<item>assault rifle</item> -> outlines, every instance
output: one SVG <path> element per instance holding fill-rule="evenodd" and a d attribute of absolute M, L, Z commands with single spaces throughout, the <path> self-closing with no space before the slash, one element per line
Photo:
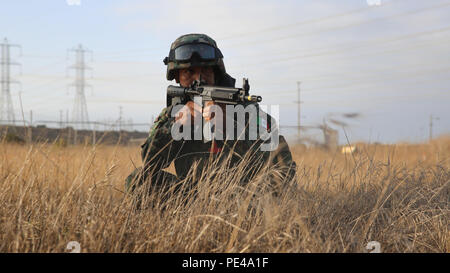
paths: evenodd
<path fill-rule="evenodd" d="M 196 81 L 189 87 L 182 87 L 170 85 L 167 89 L 167 106 L 173 105 L 179 103 L 184 104 L 193 99 L 193 97 L 198 96 L 202 97 L 202 101 L 213 101 L 218 103 L 231 104 L 242 104 L 248 102 L 261 102 L 263 97 L 249 94 L 250 85 L 249 87 L 248 79 L 243 78 L 243 88 L 238 88 L 204 85 L 202 82 Z"/>

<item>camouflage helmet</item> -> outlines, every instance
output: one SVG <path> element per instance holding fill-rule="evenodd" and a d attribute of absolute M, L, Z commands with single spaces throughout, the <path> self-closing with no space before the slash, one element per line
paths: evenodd
<path fill-rule="evenodd" d="M 164 58 L 164 62 L 167 66 L 167 71 L 166 76 L 167 80 L 172 81 L 175 77 L 175 71 L 179 69 L 188 68 L 194 66 L 212 66 L 217 69 L 219 73 L 224 74 L 226 73 L 225 67 L 223 61 L 223 56 L 216 43 L 213 39 L 208 36 L 204 34 L 187 34 L 181 36 L 175 40 L 172 44 L 169 52 L 169 56 Z M 193 53 L 192 57 L 185 61 L 179 61 L 175 59 L 175 50 L 180 47 L 184 45 L 191 45 L 194 44 L 203 44 L 208 45 L 214 48 L 214 58 L 206 60 L 202 59 L 198 54 Z"/>

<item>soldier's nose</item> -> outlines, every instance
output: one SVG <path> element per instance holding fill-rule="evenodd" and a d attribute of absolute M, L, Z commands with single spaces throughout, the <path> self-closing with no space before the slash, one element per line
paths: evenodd
<path fill-rule="evenodd" d="M 200 73 L 196 73 L 195 76 L 195 78 L 194 79 L 199 82 L 203 82 L 205 81 L 205 77 Z"/>
<path fill-rule="evenodd" d="M 194 76 L 194 79 L 198 81 L 202 80 L 201 79 L 201 73 L 200 72 L 196 72 Z"/>

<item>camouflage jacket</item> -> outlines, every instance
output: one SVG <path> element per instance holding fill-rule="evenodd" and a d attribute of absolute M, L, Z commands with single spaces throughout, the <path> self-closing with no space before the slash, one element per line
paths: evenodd
<path fill-rule="evenodd" d="M 221 161 L 228 157 L 231 162 L 228 166 L 232 168 L 240 163 L 244 161 L 248 169 L 246 173 L 251 173 L 255 174 L 258 170 L 267 164 L 276 167 L 282 177 L 277 178 L 282 181 L 289 181 L 295 177 L 296 169 L 296 165 L 292 158 L 289 148 L 283 136 L 279 135 L 279 146 L 273 151 L 261 151 L 260 146 L 263 140 L 248 140 L 248 136 L 245 140 L 210 141 L 205 143 L 203 140 L 181 140 L 175 141 L 171 135 L 171 128 L 175 121 L 171 115 L 172 105 L 163 109 L 161 113 L 155 121 L 145 142 L 141 147 L 142 148 L 141 155 L 144 166 L 135 170 L 126 180 L 126 188 L 133 190 L 135 185 L 141 184 L 151 176 L 157 175 L 157 173 L 166 168 L 173 162 L 176 172 L 177 179 L 184 179 L 193 165 L 196 164 L 196 173 L 200 174 L 203 169 L 208 165 L 208 162 Z M 244 177 L 242 181 L 244 183 L 248 181 L 252 177 Z M 271 120 L 268 114 L 268 120 Z M 269 121 L 268 126 L 271 126 Z"/>

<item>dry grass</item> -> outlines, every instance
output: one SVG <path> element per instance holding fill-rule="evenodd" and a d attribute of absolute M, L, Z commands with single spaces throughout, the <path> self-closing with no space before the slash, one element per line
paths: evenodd
<path fill-rule="evenodd" d="M 135 211 L 134 198 L 124 193 L 124 178 L 133 170 L 133 163 L 140 166 L 139 147 L 84 146 L 63 148 L 51 145 L 24 146 L 0 143 L 0 252 L 65 252 L 68 241 L 80 241 L 82 252 L 363 252 L 368 241 L 380 241 L 382 252 L 450 252 L 449 214 L 450 204 L 450 139 L 444 138 L 430 144 L 416 145 L 359 145 L 360 152 L 353 155 L 330 153 L 317 149 L 302 150 L 298 147 L 290 147 L 298 166 L 298 182 L 276 198 L 260 190 L 270 170 L 265 170 L 243 189 L 234 183 L 243 171 L 222 172 L 212 181 L 207 174 L 199 181 L 196 198 L 172 198 L 166 210 L 161 211 L 158 205 Z M 146 198 L 158 201 L 158 195 Z"/>

